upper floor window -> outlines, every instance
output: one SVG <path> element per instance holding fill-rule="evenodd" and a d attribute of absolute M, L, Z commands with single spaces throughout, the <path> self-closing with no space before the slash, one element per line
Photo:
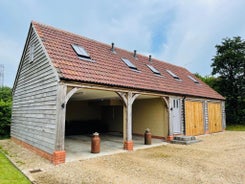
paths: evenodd
<path fill-rule="evenodd" d="M 35 46 L 36 45 L 32 44 L 30 46 L 30 53 L 29 58 L 30 56 L 30 62 L 33 62 L 34 60 L 34 58 Z"/>
<path fill-rule="evenodd" d="M 193 77 L 189 75 L 188 74 L 188 78 L 192 80 L 194 83 L 199 84 L 199 81 L 198 81 Z"/>
<path fill-rule="evenodd" d="M 175 79 L 180 80 L 180 78 L 175 74 L 171 71 L 169 70 L 165 70 Z"/>
<path fill-rule="evenodd" d="M 147 65 L 154 74 L 161 75 L 161 74 L 156 68 L 151 65 Z"/>
<path fill-rule="evenodd" d="M 131 62 L 131 61 L 125 58 L 121 58 L 124 63 L 130 68 L 136 70 L 137 70 L 137 67 L 132 63 Z"/>
<path fill-rule="evenodd" d="M 76 53 L 79 57 L 79 58 L 84 59 L 82 58 L 91 59 L 91 57 L 90 56 L 85 49 L 81 46 L 74 44 L 72 44 L 72 47 Z"/>

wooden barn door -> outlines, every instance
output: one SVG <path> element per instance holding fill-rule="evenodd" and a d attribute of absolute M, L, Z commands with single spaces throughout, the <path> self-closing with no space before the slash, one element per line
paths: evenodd
<path fill-rule="evenodd" d="M 221 103 L 208 102 L 208 119 L 209 133 L 219 132 L 222 131 L 222 116 Z"/>
<path fill-rule="evenodd" d="M 185 101 L 185 121 L 186 135 L 188 136 L 192 136 L 204 134 L 204 124 L 203 107 L 203 103 L 198 101 Z"/>

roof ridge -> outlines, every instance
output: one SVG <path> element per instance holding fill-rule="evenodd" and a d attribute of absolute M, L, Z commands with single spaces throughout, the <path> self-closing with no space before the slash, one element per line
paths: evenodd
<path fill-rule="evenodd" d="M 77 33 L 72 33 L 74 32 L 67 31 L 63 29 L 59 28 L 49 25 L 41 23 L 36 21 L 32 21 L 32 23 L 35 25 L 36 24 L 40 26 L 46 27 L 57 31 L 65 33 L 70 35 L 79 37 L 83 39 L 87 39 L 85 40 L 96 42 L 96 43 L 105 45 L 109 47 L 112 45 L 102 42 L 98 41 L 94 39 L 84 36 L 81 35 Z M 116 48 L 120 49 L 121 48 L 115 47 Z"/>

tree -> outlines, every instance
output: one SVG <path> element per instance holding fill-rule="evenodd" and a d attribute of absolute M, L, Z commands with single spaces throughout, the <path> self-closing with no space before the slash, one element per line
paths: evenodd
<path fill-rule="evenodd" d="M 219 93 L 226 97 L 226 115 L 228 124 L 245 124 L 245 79 L 244 75 L 245 71 L 245 41 L 239 37 L 233 37 L 233 39 L 227 38 L 222 40 L 221 46 L 220 44 L 215 46 L 217 50 L 215 55 L 212 60 L 213 62 L 211 66 L 213 75 L 218 75 L 218 79 Z"/>
<path fill-rule="evenodd" d="M 3 100 L 5 102 L 11 102 L 12 100 L 12 92 L 11 88 L 7 87 L 0 87 L 0 100 Z"/>
<path fill-rule="evenodd" d="M 11 88 L 7 87 L 1 87 L 0 90 L 0 137 L 8 137 L 10 133 L 11 114 L 12 101 Z"/>

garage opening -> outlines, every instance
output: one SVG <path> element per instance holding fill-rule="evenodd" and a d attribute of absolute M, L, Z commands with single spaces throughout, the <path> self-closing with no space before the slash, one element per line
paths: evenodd
<path fill-rule="evenodd" d="M 105 132 L 122 132 L 122 105 L 119 98 L 118 100 L 112 99 L 95 99 L 93 100 L 70 100 L 67 105 L 66 118 L 66 122 L 65 135 L 67 136 L 71 135 L 90 134 L 94 132 L 104 133 Z"/>
<path fill-rule="evenodd" d="M 94 132 L 98 132 L 100 135 L 102 143 L 101 145 L 106 147 L 102 150 L 107 150 L 109 151 L 108 147 L 115 150 L 123 148 L 123 108 L 121 100 L 118 95 L 114 92 L 110 91 L 96 90 L 90 89 L 79 89 L 69 100 L 66 106 L 65 138 L 65 148 L 67 155 L 68 161 L 75 160 L 83 157 L 87 155 L 93 156 L 93 154 L 90 154 L 91 148 L 91 137 Z"/>
<path fill-rule="evenodd" d="M 68 136 L 72 135 L 91 134 L 95 132 L 103 133 L 106 132 L 122 132 L 122 102 L 118 96 L 115 92 L 99 90 L 85 89 L 80 89 L 71 97 L 67 104 L 66 111 L 66 120 L 65 135 Z"/>
<path fill-rule="evenodd" d="M 132 119 L 133 125 L 133 134 L 138 135 L 143 135 L 144 132 L 146 128 L 150 128 L 152 135 L 152 137 L 157 138 L 163 139 L 167 137 L 168 135 L 168 110 L 165 103 L 161 98 L 157 96 L 141 95 L 135 101 L 133 105 L 133 114 Z"/>

